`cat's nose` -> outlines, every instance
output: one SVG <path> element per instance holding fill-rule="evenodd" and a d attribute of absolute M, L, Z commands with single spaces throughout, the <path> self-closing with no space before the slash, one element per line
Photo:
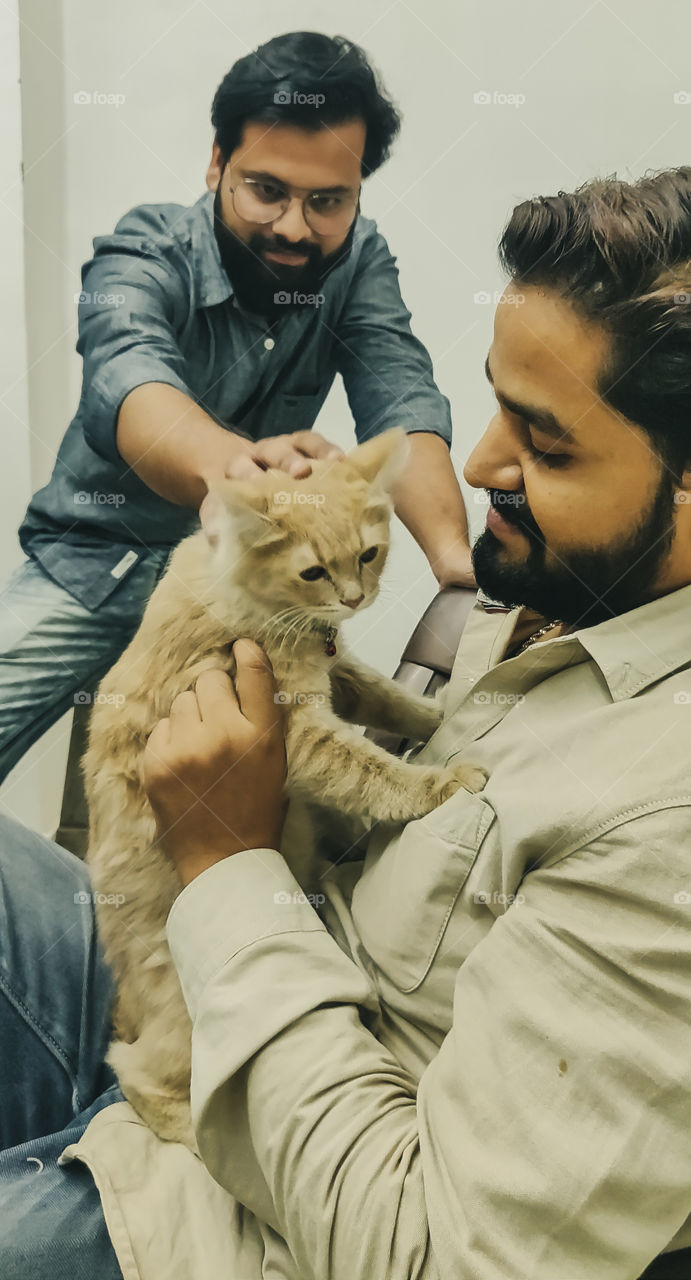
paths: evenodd
<path fill-rule="evenodd" d="M 341 603 L 353 609 L 357 607 L 361 602 L 364 598 L 364 593 L 362 593 L 356 597 L 347 599 L 342 599 Z"/>

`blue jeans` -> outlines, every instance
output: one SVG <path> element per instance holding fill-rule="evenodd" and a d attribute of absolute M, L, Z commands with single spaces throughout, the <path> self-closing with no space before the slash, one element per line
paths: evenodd
<path fill-rule="evenodd" d="M 77 701 L 85 701 L 126 647 L 137 630 L 144 608 L 172 553 L 172 548 L 144 551 L 139 562 L 100 607 L 91 612 L 48 576 L 36 561 L 27 558 L 0 588 L 0 784 L 33 743 Z"/>
<path fill-rule="evenodd" d="M 103 1060 L 111 1034 L 112 977 L 98 944 L 88 870 L 79 859 L 10 818 L 0 815 L 0 1277 L 10 1280 L 123 1280 L 106 1226 L 99 1195 L 89 1170 L 75 1161 L 61 1168 L 56 1162 L 65 1145 L 80 1138 L 92 1116 L 107 1105 L 124 1100 L 114 1074 Z"/>

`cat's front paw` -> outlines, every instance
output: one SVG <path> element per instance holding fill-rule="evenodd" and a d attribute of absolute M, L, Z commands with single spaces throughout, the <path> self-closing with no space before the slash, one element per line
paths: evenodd
<path fill-rule="evenodd" d="M 483 789 L 487 781 L 488 773 L 483 769 L 465 764 L 456 764 L 451 766 L 446 766 L 439 774 L 436 790 L 435 807 L 447 800 L 461 788 L 473 793 L 477 793 Z"/>

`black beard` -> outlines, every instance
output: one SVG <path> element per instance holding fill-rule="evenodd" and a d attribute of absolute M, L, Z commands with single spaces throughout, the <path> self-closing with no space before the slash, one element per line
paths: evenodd
<path fill-rule="evenodd" d="M 561 550 L 557 565 L 546 566 L 547 549 L 540 530 L 526 506 L 508 502 L 504 504 L 495 503 L 494 497 L 504 491 L 490 490 L 490 499 L 505 519 L 521 528 L 531 543 L 528 555 L 522 565 L 506 562 L 506 548 L 499 538 L 486 529 L 473 546 L 472 558 L 477 583 L 483 592 L 492 599 L 511 607 L 524 605 L 547 619 L 558 619 L 572 626 L 592 626 L 629 611 L 651 598 L 651 586 L 672 543 L 674 534 L 674 479 L 666 471 L 649 509 L 640 516 L 636 529 L 605 548 L 594 550 Z"/>
<path fill-rule="evenodd" d="M 310 242 L 289 242 L 278 236 L 266 236 L 259 232 L 252 233 L 248 241 L 244 241 L 223 221 L 219 186 L 214 197 L 214 231 L 222 263 L 240 303 L 246 309 L 276 320 L 297 307 L 306 305 L 304 298 L 318 293 L 325 276 L 350 254 L 356 219 L 352 225 L 344 242 L 338 249 L 327 255 L 316 245 Z M 308 260 L 304 266 L 296 267 L 285 264 L 267 262 L 262 255 L 268 250 L 290 250 L 306 255 Z M 281 295 L 281 302 L 276 302 L 276 295 Z"/>

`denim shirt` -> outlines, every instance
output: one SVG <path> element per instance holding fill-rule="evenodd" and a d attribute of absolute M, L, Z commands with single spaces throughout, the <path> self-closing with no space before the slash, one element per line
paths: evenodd
<path fill-rule="evenodd" d="M 190 396 L 220 425 L 254 440 L 312 427 L 338 371 L 342 375 L 359 442 L 399 424 L 409 431 L 432 431 L 451 444 L 450 404 L 435 384 L 430 356 L 410 330 L 410 315 L 401 298 L 396 261 L 373 221 L 359 217 L 353 231 L 351 252 L 325 277 L 317 303 L 288 307 L 269 337 L 267 320 L 240 307 L 221 261 L 213 229 L 213 193 L 207 192 L 190 208 L 174 204 L 141 205 L 118 221 L 113 234 L 94 238 L 94 256 L 82 267 L 77 350 L 83 357 L 82 391 L 77 411 L 61 442 L 50 482 L 33 496 L 19 530 L 20 546 L 89 610 L 97 609 L 150 548 L 172 546 L 198 526 L 198 512 L 158 497 L 126 464 L 116 446 L 117 417 L 122 401 L 137 385 L 164 382 Z"/>

